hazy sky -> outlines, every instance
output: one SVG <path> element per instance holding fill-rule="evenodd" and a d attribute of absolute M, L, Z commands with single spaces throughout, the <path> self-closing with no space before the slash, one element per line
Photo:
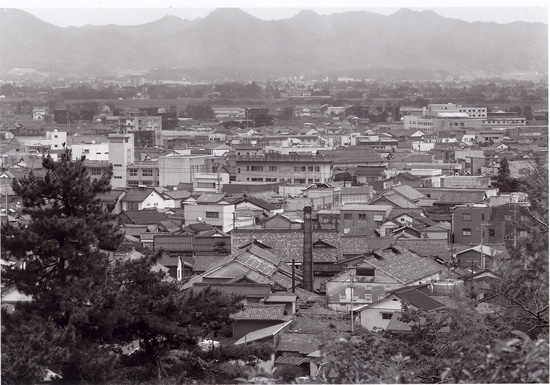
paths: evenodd
<path fill-rule="evenodd" d="M 154 21 L 166 15 L 174 15 L 184 19 L 192 19 L 205 16 L 214 9 L 220 7 L 237 7 L 257 17 L 267 20 L 293 17 L 302 9 L 312 9 L 321 14 L 339 13 L 351 10 L 364 10 L 389 15 L 404 7 L 416 10 L 430 9 L 445 17 L 460 19 L 470 22 L 479 21 L 490 21 L 500 23 L 509 23 L 515 21 L 540 22 L 548 23 L 548 9 L 545 1 L 538 0 L 512 1 L 444 1 L 424 1 L 372 0 L 368 2 L 353 0 L 318 0 L 314 1 L 308 0 L 295 1 L 281 0 L 246 1 L 194 0 L 177 3 L 172 0 L 133 1 L 130 8 L 128 0 L 103 1 L 99 0 L 69 1 L 45 0 L 40 1 L 20 0 L 2 0 L 2 6 L 23 9 L 48 22 L 60 26 L 79 26 L 87 24 L 99 25 L 110 24 L 134 25 Z M 366 9 L 365 4 L 371 6 Z"/>

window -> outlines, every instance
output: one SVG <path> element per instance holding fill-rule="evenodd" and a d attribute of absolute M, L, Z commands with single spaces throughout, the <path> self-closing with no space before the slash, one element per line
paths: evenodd
<path fill-rule="evenodd" d="M 495 233 L 495 229 L 489 229 L 489 235 L 490 237 L 494 237 L 496 232 Z"/>
<path fill-rule="evenodd" d="M 273 171 L 274 172 L 278 171 L 277 166 L 269 166 L 269 171 Z"/>
<path fill-rule="evenodd" d="M 153 170 L 151 169 L 143 169 L 142 172 L 142 176 L 153 176 Z"/>
<path fill-rule="evenodd" d="M 344 216 L 344 220 L 351 220 L 352 218 L 352 214 L 350 213 L 344 213 L 343 218 Z"/>
<path fill-rule="evenodd" d="M 251 171 L 263 171 L 263 166 L 251 166 Z"/>
<path fill-rule="evenodd" d="M 524 230 L 521 230 L 519 233 L 519 238 L 527 238 L 528 232 Z"/>
<path fill-rule="evenodd" d="M 347 298 L 345 293 L 340 293 L 340 300 L 345 300 Z"/>
<path fill-rule="evenodd" d="M 129 175 L 132 176 L 137 176 L 138 172 L 137 171 L 139 170 L 135 169 L 129 169 Z"/>
<path fill-rule="evenodd" d="M 485 220 L 485 214 L 481 214 L 481 219 L 482 221 Z"/>
<path fill-rule="evenodd" d="M 359 214 L 358 215 L 358 220 L 365 221 L 367 219 L 367 215 L 365 213 L 361 213 Z"/>
<path fill-rule="evenodd" d="M 365 300 L 368 302 L 372 302 L 372 294 L 365 294 Z"/>
<path fill-rule="evenodd" d="M 101 169 L 90 169 L 90 174 L 93 176 L 98 176 L 103 174 L 101 173 L 103 173 Z"/>
<path fill-rule="evenodd" d="M 128 187 L 133 188 L 137 188 L 139 184 L 139 182 L 135 181 L 129 181 L 128 183 Z"/>
<path fill-rule="evenodd" d="M 463 228 L 462 231 L 462 235 L 465 236 L 471 236 L 471 228 Z"/>
<path fill-rule="evenodd" d="M 308 166 L 308 170 L 309 172 L 313 172 L 313 168 L 314 170 L 313 166 Z"/>
<path fill-rule="evenodd" d="M 277 182 L 277 178 L 265 178 L 265 181 L 268 182 Z"/>
<path fill-rule="evenodd" d="M 219 217 L 219 213 L 217 212 L 206 212 L 206 215 L 205 213 L 206 218 L 211 218 L 218 219 Z"/>
<path fill-rule="evenodd" d="M 113 164 L 114 167 L 122 167 L 122 164 Z"/>
<path fill-rule="evenodd" d="M 504 218 L 505 221 L 512 221 L 512 216 L 510 215 L 505 215 Z"/>
<path fill-rule="evenodd" d="M 136 202 L 128 202 L 127 205 L 127 209 L 130 211 L 135 211 L 139 209 L 139 204 Z"/>
<path fill-rule="evenodd" d="M 262 182 L 265 180 L 262 178 L 251 178 L 251 181 L 254 182 Z"/>
<path fill-rule="evenodd" d="M 320 170 L 320 167 L 318 166 L 317 166 L 313 169 L 317 172 L 321 171 Z"/>
<path fill-rule="evenodd" d="M 122 179 L 122 176 L 114 176 L 114 179 Z"/>
<path fill-rule="evenodd" d="M 299 172 L 300 171 L 300 167 L 298 166 L 294 166 L 294 170 L 295 172 Z"/>
<path fill-rule="evenodd" d="M 462 220 L 465 221 L 470 221 L 471 219 L 471 214 L 469 213 L 463 213 L 462 216 Z"/>
<path fill-rule="evenodd" d="M 386 320 L 390 320 L 392 317 L 393 313 L 391 313 L 383 312 L 382 314 L 381 312 L 382 318 L 382 319 Z"/>

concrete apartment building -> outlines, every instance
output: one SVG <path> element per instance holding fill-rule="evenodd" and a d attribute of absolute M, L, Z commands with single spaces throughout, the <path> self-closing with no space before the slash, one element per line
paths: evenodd
<path fill-rule="evenodd" d="M 209 156 L 199 155 L 169 155 L 159 157 L 159 186 L 174 186 L 180 183 L 193 183 L 195 173 L 207 173 L 206 160 Z"/>
<path fill-rule="evenodd" d="M 528 229 L 526 225 L 528 222 L 528 213 L 521 203 L 511 203 L 493 207 L 483 204 L 463 205 L 457 206 L 454 212 L 453 219 L 454 239 L 455 243 L 470 245 L 478 245 L 482 244 L 482 234 L 483 236 L 483 244 L 488 244 L 503 243 L 512 244 L 514 240 L 518 241 L 527 237 Z"/>
<path fill-rule="evenodd" d="M 237 171 L 236 176 L 236 182 L 283 182 L 291 184 L 309 184 L 323 182 L 329 182 L 332 178 L 332 160 L 328 157 L 321 155 L 299 154 L 295 153 L 289 154 L 267 153 L 262 155 L 235 155 L 233 158 L 235 162 Z"/>
<path fill-rule="evenodd" d="M 127 187 L 127 167 L 134 162 L 134 136 L 131 134 L 109 134 L 108 138 L 109 142 L 109 161 L 113 166 L 113 176 L 111 183 L 114 188 L 123 188 Z"/>
<path fill-rule="evenodd" d="M 197 223 L 206 223 L 220 229 L 225 233 L 230 232 L 233 228 L 235 208 L 234 204 L 230 203 L 225 200 L 225 194 L 213 193 L 203 193 L 196 201 L 184 203 L 184 216 L 186 225 Z"/>
<path fill-rule="evenodd" d="M 412 115 L 407 115 L 403 117 L 404 127 L 407 130 L 421 131 L 425 133 L 437 131 L 457 129 L 482 129 L 483 115 L 486 115 L 486 108 L 472 107 L 462 107 L 451 103 L 446 104 L 430 104 L 423 109 L 423 114 L 421 117 Z"/>
<path fill-rule="evenodd" d="M 352 229 L 368 229 L 372 230 L 377 229 L 380 227 L 384 220 L 386 220 L 392 210 L 392 206 L 386 205 L 374 205 L 350 204 L 342 207 L 340 211 L 340 216 L 341 230 L 345 233 L 349 232 Z"/>

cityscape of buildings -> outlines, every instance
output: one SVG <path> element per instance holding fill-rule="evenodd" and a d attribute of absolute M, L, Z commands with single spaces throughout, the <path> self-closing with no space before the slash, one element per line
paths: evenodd
<path fill-rule="evenodd" d="M 395 82 L 344 76 L 312 80 L 299 75 L 267 81 L 222 83 L 151 78 L 145 73 L 86 79 L 49 78 L 32 69 L 14 68 L 6 79 L 0 79 L 0 203 L 2 223 L 23 224 L 29 220 L 11 186 L 14 180 L 33 174 L 38 178 L 46 176 L 41 162 L 46 155 L 55 160 L 68 148 L 74 160 L 83 158 L 90 175 L 97 178 L 112 168 L 111 191 L 98 197 L 106 204 L 112 204 L 125 238 L 115 256 L 148 255 L 162 250 L 158 264 L 183 290 L 200 291 L 208 287 L 244 296 L 245 309 L 233 316 L 233 334 L 214 340 L 237 345 L 253 341 L 272 341 L 276 352 L 274 364 L 295 366 L 308 376 L 319 370 L 314 358 L 320 347 L 306 331 L 294 328 L 295 318 L 312 317 L 310 309 L 322 308 L 327 319 L 350 320 L 355 327 L 401 333 L 411 327 L 399 320 L 403 303 L 421 310 L 434 311 L 450 305 L 449 298 L 453 291 L 468 288 L 474 300 L 491 305 L 485 289 L 497 277 L 496 268 L 511 257 L 509 251 L 529 237 L 529 197 L 526 191 L 504 191 L 497 185 L 504 162 L 512 180 L 529 176 L 548 155 L 547 81 L 454 78 L 425 82 Z M 2 293 L 2 306 L 12 306 L 19 298 L 11 292 Z"/>

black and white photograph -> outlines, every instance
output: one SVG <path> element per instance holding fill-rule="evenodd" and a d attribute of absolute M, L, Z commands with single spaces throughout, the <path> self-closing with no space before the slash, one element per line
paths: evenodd
<path fill-rule="evenodd" d="M 3 0 L 0 10 L 0 205 L 1 343 L 0 384 L 5 385 L 367 384 L 549 383 L 548 6 L 544 1 L 311 1 L 109 1 Z"/>

